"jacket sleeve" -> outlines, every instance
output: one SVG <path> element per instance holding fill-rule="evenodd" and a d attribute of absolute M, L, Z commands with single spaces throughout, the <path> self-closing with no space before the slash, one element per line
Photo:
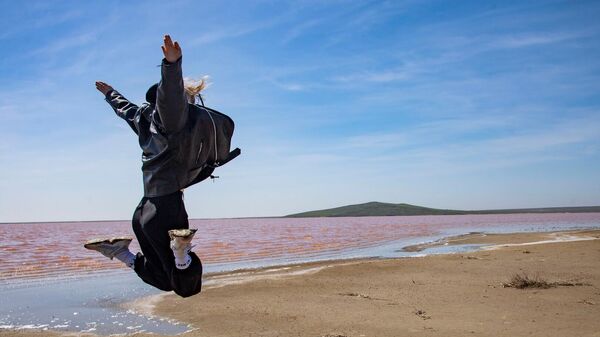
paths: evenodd
<path fill-rule="evenodd" d="M 188 116 L 188 105 L 184 89 L 181 63 L 183 58 L 179 58 L 176 62 L 171 63 L 163 59 L 161 67 L 161 80 L 158 87 L 157 94 L 156 109 L 159 115 L 162 126 L 167 134 L 176 133 L 184 127 Z"/>
<path fill-rule="evenodd" d="M 139 111 L 139 107 L 128 100 L 122 95 L 117 91 L 113 89 L 107 93 L 105 99 L 113 109 L 118 116 L 125 120 L 135 133 L 138 134 L 138 131 L 134 122 L 136 115 Z"/>

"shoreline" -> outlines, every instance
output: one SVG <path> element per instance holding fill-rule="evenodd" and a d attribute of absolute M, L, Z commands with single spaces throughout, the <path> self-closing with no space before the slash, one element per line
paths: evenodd
<path fill-rule="evenodd" d="M 478 244 L 489 245 L 487 248 L 482 246 L 482 249 L 497 249 L 496 247 L 520 245 L 528 245 L 577 241 L 592 240 L 597 238 L 595 236 L 599 230 L 591 229 L 580 229 L 578 230 L 567 230 L 543 232 L 523 232 L 501 233 L 471 232 L 470 233 L 444 237 L 438 240 L 420 243 L 403 247 L 400 251 L 411 252 L 420 252 L 431 248 L 443 246 L 453 246 L 467 244 Z M 546 235 L 549 239 L 538 241 L 527 241 L 533 238 L 539 237 L 541 235 Z M 502 239 L 510 236 L 510 242 Z M 498 242 L 500 240 L 504 242 Z"/>
<path fill-rule="evenodd" d="M 199 296 L 184 300 L 171 295 L 164 296 L 154 309 L 155 314 L 172 318 L 191 324 L 190 336 L 266 336 L 285 335 L 318 336 L 391 336 L 406 335 L 437 336 L 441 335 L 462 336 L 520 336 L 525 335 L 598 336 L 600 326 L 600 252 L 600 230 L 501 234 L 455 239 L 456 244 L 484 242 L 488 245 L 500 245 L 499 249 L 426 256 L 412 259 L 378 259 L 335 265 L 310 275 L 276 279 L 257 279 L 250 282 L 209 289 Z M 553 287 L 548 289 L 516 289 L 505 286 L 515 274 L 522 273 L 538 277 L 552 283 L 574 285 Z M 560 242 L 511 246 L 505 244 L 547 241 L 553 235 L 572 235 Z M 594 238 L 576 241 L 579 235 Z"/>
<path fill-rule="evenodd" d="M 207 221 L 193 220 L 191 225 L 206 229 L 210 234 L 201 240 L 199 250 L 205 264 L 206 273 L 331 259 L 379 256 L 386 257 L 396 257 L 407 256 L 406 252 L 397 252 L 398 248 L 425 241 L 473 231 L 498 232 L 517 232 L 548 231 L 591 228 L 600 228 L 600 213 L 563 213 L 559 214 L 512 214 L 499 216 L 489 215 L 361 217 L 356 218 L 264 219 L 260 221 L 238 220 Z M 9 245 L 0 252 L 0 260 L 7 261 L 0 269 L 0 285 L 6 281 L 15 280 L 17 284 L 22 279 L 58 279 L 65 275 L 80 275 L 87 270 L 101 272 L 117 269 L 117 265 L 87 251 L 82 252 L 77 246 L 66 242 L 82 242 L 92 236 L 111 236 L 115 233 L 130 233 L 131 229 L 126 223 L 118 222 L 92 228 L 78 223 L 46 223 L 34 224 L 28 230 L 47 230 L 46 226 L 52 229 L 49 239 L 56 248 L 44 253 L 44 247 L 36 246 L 33 251 L 26 245 Z M 254 237 L 236 237 L 238 226 L 247 226 Z M 14 224 L 2 229 L 8 232 L 21 232 L 23 227 Z M 13 255 L 20 255 L 22 259 L 14 259 Z M 137 249 L 137 241 L 131 247 Z M 0 316 L 3 309 L 0 304 Z"/>
<path fill-rule="evenodd" d="M 481 244 L 480 248 L 475 251 L 438 254 L 419 256 L 415 259 L 403 258 L 376 258 L 345 260 L 323 261 L 224 273 L 209 276 L 202 294 L 214 293 L 219 287 L 243 293 L 255 288 L 257 284 L 283 286 L 287 283 L 296 283 L 300 280 L 306 281 L 308 276 L 338 269 L 355 269 L 359 270 L 372 265 L 384 264 L 401 265 L 416 261 L 421 264 L 427 264 L 427 260 L 443 259 L 480 260 L 486 259 L 491 254 L 497 254 L 518 250 L 525 247 L 544 247 L 544 250 L 553 249 L 548 246 L 587 243 L 594 243 L 600 249 L 600 230 L 588 230 L 524 233 L 511 233 L 495 234 L 473 233 L 445 238 L 429 244 L 420 251 L 437 246 L 448 245 Z M 204 302 L 201 295 L 196 298 L 186 299 L 181 299 L 171 294 L 161 294 L 160 297 L 150 296 L 127 307 L 139 311 L 139 305 L 144 305 L 147 313 L 161 317 L 168 317 L 189 324 L 191 330 L 187 332 L 200 336 L 205 335 L 199 328 L 193 318 L 185 320 L 179 311 L 173 309 L 179 304 Z M 366 293 L 352 292 L 338 292 L 339 296 L 355 297 L 361 299 L 379 301 L 384 299 Z M 600 304 L 600 290 L 596 300 L 582 300 L 584 304 L 593 305 Z M 498 288 L 502 282 L 507 282 L 510 275 L 505 275 L 502 281 L 492 287 Z M 531 249 L 518 251 L 522 254 L 531 254 Z M 209 310 L 212 315 L 222 316 L 222 313 Z M 214 335 L 219 329 L 210 331 L 207 335 Z M 600 287 L 600 277 L 597 277 L 597 283 L 596 287 Z M 414 314 L 429 317 L 423 310 L 423 314 Z M 567 277 L 566 281 L 578 281 Z M 352 336 L 341 333 L 337 336 Z M 306 329 L 301 329 L 302 333 L 307 333 Z M 399 305 L 389 302 L 390 306 Z M 421 308 L 414 311 L 421 312 Z M 205 320 L 197 317 L 199 321 Z M 232 335 L 245 335 L 241 333 Z M 417 284 L 414 279 L 412 284 Z M 420 317 L 426 320 L 431 319 Z M 543 271 L 547 273 L 552 271 Z"/>
<path fill-rule="evenodd" d="M 390 281 L 390 274 L 411 267 L 415 276 L 409 280 L 410 270 L 400 273 L 394 287 L 404 288 L 427 284 L 427 278 L 419 281 L 417 275 L 424 272 L 430 273 L 429 279 L 444 279 L 452 266 L 462 268 L 464 263 L 501 260 L 505 268 L 514 269 L 522 257 L 538 256 L 537 250 L 547 252 L 568 247 L 579 250 L 583 247 L 594 247 L 598 263 L 593 266 L 600 271 L 600 229 L 582 229 L 541 232 L 522 232 L 497 234 L 473 233 L 452 236 L 426 243 L 416 244 L 420 250 L 414 250 L 416 259 L 402 258 L 369 258 L 339 259 L 291 264 L 207 274 L 202 294 L 186 299 L 181 299 L 170 293 L 147 296 L 118 305 L 124 310 L 170 322 L 175 322 L 188 327 L 187 336 L 236 336 L 286 334 L 326 336 L 360 336 L 359 332 L 368 335 L 394 336 L 399 331 L 411 335 L 418 331 L 413 328 L 404 331 L 402 326 L 389 326 L 389 322 L 378 321 L 379 326 L 372 330 L 355 327 L 356 323 L 347 317 L 371 316 L 375 312 L 387 313 L 389 308 L 403 306 L 402 300 L 386 301 L 387 296 L 371 293 L 373 289 L 392 291 L 390 285 L 372 285 L 380 279 Z M 62 335 L 83 334 L 80 332 L 21 330 L 0 329 L 0 335 L 9 336 Z M 598 291 L 581 300 L 591 308 L 600 309 L 600 274 L 589 281 Z M 425 323 L 432 323 L 434 308 L 428 310 L 416 307 L 402 314 L 408 318 L 419 317 Z M 329 321 L 321 329 L 329 326 L 328 330 L 311 330 L 315 321 L 302 321 L 300 317 L 309 318 L 311 312 L 322 312 L 321 316 L 310 318 Z M 435 248 L 452 246 L 477 247 L 476 251 L 472 250 L 436 253 Z M 343 306 L 348 306 L 348 312 L 340 313 L 336 307 L 323 306 L 322 300 L 323 296 Z M 439 326 L 430 328 L 425 325 L 418 335 L 444 331 L 448 334 L 461 335 L 448 332 Z M 512 263 L 501 258 L 509 252 L 519 253 Z M 331 283 L 332 275 L 341 273 L 345 276 L 340 283 Z M 491 331 L 472 329 L 484 335 L 502 336 L 511 334 L 495 334 Z M 303 309 L 296 313 L 293 303 L 302 299 Z M 545 277 L 555 271 L 551 268 L 547 269 L 537 269 Z M 252 321 L 243 320 L 242 324 L 233 324 L 240 317 L 253 317 Z M 565 267 L 569 265 L 569 257 L 565 256 L 558 258 Z M 366 302 L 353 309 L 348 300 Z M 380 307 L 367 309 L 362 306 L 366 303 L 376 303 Z M 496 289 L 500 283 L 508 280 L 508 273 L 491 288 Z M 556 280 L 576 283 L 580 281 L 563 277 Z M 329 293 L 315 296 L 322 288 L 328 289 Z M 455 295 L 462 291 L 450 290 L 445 296 Z M 192 316 L 181 310 L 181 305 L 192 311 Z M 463 282 L 472 282 L 473 278 L 463 275 Z M 279 321 L 287 321 L 292 326 L 281 326 Z M 353 330 L 345 330 L 340 327 L 354 326 Z M 353 286 L 349 288 L 344 284 L 348 280 Z M 571 287 L 577 291 L 587 287 Z M 429 291 L 439 291 L 439 285 Z M 132 335 L 147 336 L 146 332 Z M 330 311 L 336 312 L 332 319 Z M 226 333 L 220 330 L 227 326 Z M 359 290 L 367 284 L 367 289 Z M 429 251 L 430 255 L 421 256 Z M 241 301 L 237 296 L 247 300 Z"/>

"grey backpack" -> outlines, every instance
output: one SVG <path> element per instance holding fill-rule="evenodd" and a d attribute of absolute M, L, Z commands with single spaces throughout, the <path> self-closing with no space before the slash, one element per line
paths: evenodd
<path fill-rule="evenodd" d="M 201 98 L 200 99 L 201 104 L 194 104 L 190 111 L 187 126 L 187 132 L 194 133 L 199 133 L 201 137 L 187 137 L 182 146 L 182 154 L 180 157 L 184 162 L 189 174 L 189 181 L 186 187 L 197 183 L 209 178 L 219 178 L 212 174 L 216 168 L 224 165 L 241 154 L 241 150 L 238 147 L 231 151 L 231 141 L 234 131 L 235 125 L 232 119 L 228 116 L 218 111 L 205 106 Z"/>

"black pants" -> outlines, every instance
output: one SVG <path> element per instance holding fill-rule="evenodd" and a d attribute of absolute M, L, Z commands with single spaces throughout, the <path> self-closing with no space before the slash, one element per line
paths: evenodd
<path fill-rule="evenodd" d="M 154 197 L 143 197 L 134 213 L 132 222 L 133 230 L 139 243 L 142 253 L 137 254 L 134 270 L 143 281 L 159 289 L 166 291 L 173 291 L 184 298 L 201 292 L 202 263 L 195 253 L 189 253 L 193 261 L 187 269 L 180 270 L 175 267 L 174 255 L 170 247 L 170 238 L 168 234 L 168 230 L 189 228 L 188 216 L 183 201 L 183 192 L 177 192 L 166 196 Z"/>

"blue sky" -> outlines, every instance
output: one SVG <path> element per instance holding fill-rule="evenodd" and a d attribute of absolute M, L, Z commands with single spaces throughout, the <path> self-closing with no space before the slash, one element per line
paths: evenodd
<path fill-rule="evenodd" d="M 269 216 L 370 201 L 403 202 L 438 208 L 475 209 L 592 205 L 600 205 L 600 20 L 600 3 L 592 1 L 170 1 L 168 5 L 161 1 L 2 1 L 0 87 L 0 222 L 111 219 L 129 219 L 142 194 L 140 151 L 134 134 L 112 111 L 92 84 L 99 79 L 112 85 L 132 101 L 142 103 L 147 87 L 159 79 L 162 35 L 168 33 L 183 46 L 184 75 L 197 78 L 209 74 L 212 83 L 205 95 L 207 105 L 231 115 L 237 123 L 234 144 L 242 148 L 243 155 L 217 172 L 221 178 L 186 189 L 186 205 L 191 218 Z"/>

